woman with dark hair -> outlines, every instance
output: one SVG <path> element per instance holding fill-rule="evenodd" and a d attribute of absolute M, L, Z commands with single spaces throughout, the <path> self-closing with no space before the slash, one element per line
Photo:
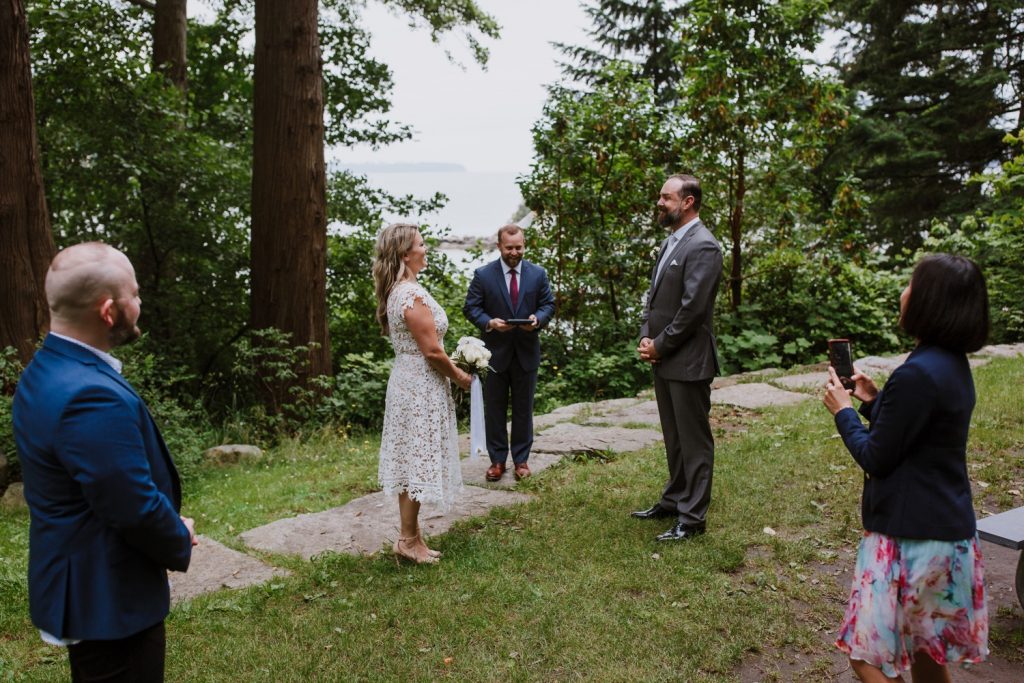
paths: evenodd
<path fill-rule="evenodd" d="M 894 370 L 881 392 L 870 378 L 855 368 L 853 390 L 845 390 L 832 367 L 823 399 L 849 452 L 865 473 L 862 507 L 864 529 L 848 606 L 835 644 L 850 656 L 852 667 L 863 682 L 903 680 L 902 674 L 909 669 L 915 683 L 951 680 L 947 664 L 981 662 L 987 655 L 988 622 L 982 564 L 966 462 L 968 432 L 976 395 L 966 353 L 980 349 L 988 335 L 988 297 L 984 277 L 975 263 L 964 257 L 939 253 L 920 260 L 900 298 L 900 324 L 917 342 L 907 360 Z M 862 402 L 860 411 L 870 422 L 870 430 L 864 427 L 852 405 L 850 394 Z"/>

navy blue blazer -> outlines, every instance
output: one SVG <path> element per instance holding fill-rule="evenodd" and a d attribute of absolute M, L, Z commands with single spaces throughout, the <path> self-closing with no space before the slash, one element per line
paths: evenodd
<path fill-rule="evenodd" d="M 539 367 L 541 354 L 538 331 L 547 325 L 555 314 L 555 303 L 544 268 L 524 260 L 520 261 L 519 293 L 517 309 L 513 310 L 500 258 L 475 270 L 463 308 L 464 316 L 482 331 L 482 339 L 492 354 L 490 365 L 495 371 L 503 372 L 507 369 L 513 358 L 517 359 L 523 371 L 534 371 Z M 492 318 L 510 319 L 525 318 L 535 314 L 539 325 L 535 330 L 517 328 L 506 332 L 486 331 L 487 325 Z"/>
<path fill-rule="evenodd" d="M 971 416 L 976 400 L 973 379 L 966 355 L 933 346 L 922 345 L 916 348 L 905 362 L 894 371 L 874 401 L 861 405 L 861 411 L 870 421 L 870 430 L 866 429 L 852 408 L 842 409 L 835 417 L 835 423 L 849 451 L 865 473 L 862 503 L 862 518 L 865 529 L 896 537 L 953 541 L 974 537 L 976 525 L 966 461 L 966 449 Z"/>
<path fill-rule="evenodd" d="M 31 514 L 28 581 L 31 619 L 37 627 L 57 637 L 87 640 L 124 638 L 162 621 L 170 610 L 167 570 L 186 571 L 191 555 L 190 536 L 179 516 L 181 497 L 178 473 L 144 402 L 118 373 L 93 352 L 50 334 L 20 377 L 13 402 L 13 424 L 24 481 L 24 493 Z"/>

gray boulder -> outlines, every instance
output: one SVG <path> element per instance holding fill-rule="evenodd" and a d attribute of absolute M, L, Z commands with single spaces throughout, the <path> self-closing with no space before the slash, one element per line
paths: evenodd
<path fill-rule="evenodd" d="M 256 446 L 235 444 L 224 444 L 209 449 L 204 452 L 203 457 L 206 462 L 218 465 L 230 465 L 245 461 L 250 461 L 262 459 L 263 454 L 262 450 Z"/>

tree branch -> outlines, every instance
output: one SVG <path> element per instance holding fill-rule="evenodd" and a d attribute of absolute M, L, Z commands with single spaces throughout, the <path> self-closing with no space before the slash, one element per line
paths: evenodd
<path fill-rule="evenodd" d="M 148 0 L 123 0 L 126 2 L 137 6 L 141 8 L 152 12 L 156 10 L 156 3 Z"/>

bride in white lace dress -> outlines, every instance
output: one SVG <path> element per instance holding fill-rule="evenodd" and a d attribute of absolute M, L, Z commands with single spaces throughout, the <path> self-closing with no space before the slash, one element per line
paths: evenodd
<path fill-rule="evenodd" d="M 388 335 L 395 352 L 395 359 L 387 387 L 378 479 L 386 495 L 398 495 L 401 523 L 400 534 L 394 545 L 396 555 L 421 563 L 437 563 L 440 553 L 425 546 L 418 524 L 420 502 L 436 504 L 446 510 L 450 508 L 462 483 L 458 449 L 456 419 L 450 381 L 468 390 L 472 376 L 454 365 L 444 350 L 443 341 L 449 322 L 444 311 L 415 278 L 426 265 L 426 247 L 417 225 L 392 224 L 382 231 L 376 242 L 373 275 L 378 306 L 376 316 L 384 334 Z"/>

